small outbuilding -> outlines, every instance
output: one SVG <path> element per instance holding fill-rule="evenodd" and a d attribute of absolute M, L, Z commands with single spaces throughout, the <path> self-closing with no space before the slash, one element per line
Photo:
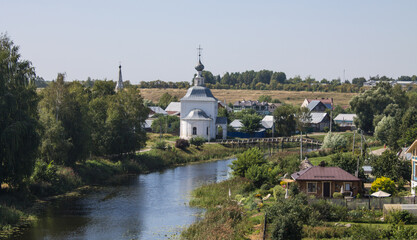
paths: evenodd
<path fill-rule="evenodd" d="M 331 198 L 334 192 L 339 192 L 343 191 L 345 195 L 356 196 L 357 194 L 362 192 L 362 184 L 361 179 L 354 176 L 342 169 L 338 167 L 329 167 L 313 166 L 292 174 L 291 176 L 298 184 L 300 190 L 308 195 L 315 195 L 316 197 Z"/>

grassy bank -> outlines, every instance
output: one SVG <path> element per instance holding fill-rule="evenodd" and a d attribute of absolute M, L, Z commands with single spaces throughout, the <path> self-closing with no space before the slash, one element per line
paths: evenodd
<path fill-rule="evenodd" d="M 72 167 L 59 166 L 51 164 L 37 164 L 34 170 L 34 174 L 29 181 L 26 187 L 18 191 L 10 189 L 6 186 L 2 186 L 0 193 L 0 239 L 5 238 L 14 232 L 19 231 L 19 227 L 29 224 L 35 220 L 37 215 L 45 205 L 44 203 L 59 198 L 80 197 L 84 193 L 96 188 L 87 186 L 97 185 L 102 186 L 118 184 L 127 174 L 138 174 L 162 170 L 168 168 L 193 162 L 203 161 L 226 158 L 243 151 L 242 149 L 230 148 L 217 144 L 206 144 L 198 149 L 192 146 L 184 150 L 177 149 L 172 147 L 165 150 L 153 149 L 150 151 L 137 154 L 111 158 L 93 158 L 77 164 Z"/>

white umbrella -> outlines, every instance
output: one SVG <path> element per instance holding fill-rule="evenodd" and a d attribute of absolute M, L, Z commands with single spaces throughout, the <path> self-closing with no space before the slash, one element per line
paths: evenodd
<path fill-rule="evenodd" d="M 383 191 L 379 190 L 379 191 L 372 193 L 371 196 L 378 197 L 388 197 L 392 195 Z"/>
<path fill-rule="evenodd" d="M 343 194 L 344 193 L 344 189 L 342 185 L 341 188 L 340 193 Z"/>
<path fill-rule="evenodd" d="M 286 200 L 289 196 L 288 193 L 288 188 L 286 188 L 285 197 Z"/>

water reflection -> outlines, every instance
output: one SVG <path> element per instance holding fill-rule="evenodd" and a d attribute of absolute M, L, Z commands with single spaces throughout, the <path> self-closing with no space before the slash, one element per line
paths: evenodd
<path fill-rule="evenodd" d="M 206 183 L 217 182 L 227 179 L 230 175 L 228 166 L 232 160 L 220 161 L 189 165 L 166 170 L 162 172 L 147 174 L 131 177 L 125 185 L 112 187 L 98 193 L 92 193 L 82 199 L 59 202 L 47 209 L 45 215 L 31 228 L 26 231 L 23 236 L 16 237 L 16 239 L 137 239 L 165 239 L 174 234 L 179 234 L 181 227 L 193 222 L 202 210 L 188 207 L 189 196 L 193 189 Z"/>

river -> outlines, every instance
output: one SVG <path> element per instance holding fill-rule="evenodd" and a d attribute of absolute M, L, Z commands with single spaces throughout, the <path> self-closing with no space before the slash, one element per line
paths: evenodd
<path fill-rule="evenodd" d="M 202 209 L 188 207 L 191 191 L 203 184 L 222 181 L 228 178 L 230 174 L 229 165 L 233 159 L 224 160 L 187 165 L 178 167 L 160 172 L 130 176 L 125 183 L 119 186 L 109 187 L 102 191 L 91 193 L 80 199 L 60 201 L 47 208 L 45 212 L 36 223 L 16 239 L 30 240 L 41 239 L 64 239 L 68 240 L 77 239 L 163 239 L 178 237 L 183 227 L 188 225 L 197 220 L 203 211 Z"/>

